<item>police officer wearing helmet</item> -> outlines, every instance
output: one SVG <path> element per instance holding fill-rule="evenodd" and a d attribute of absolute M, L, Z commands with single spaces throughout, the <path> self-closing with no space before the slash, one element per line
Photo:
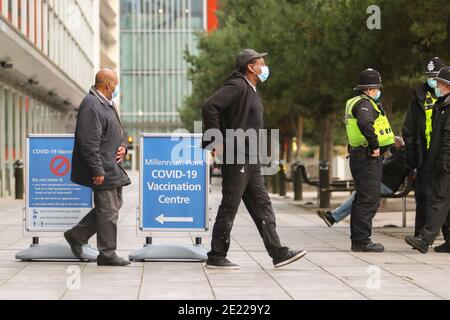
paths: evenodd
<path fill-rule="evenodd" d="M 427 200 L 431 195 L 431 175 L 424 170 L 424 163 L 427 157 L 431 142 L 432 122 L 432 113 L 437 99 L 436 92 L 437 84 L 436 77 L 440 69 L 444 66 L 444 62 L 438 57 L 434 57 L 428 62 L 425 70 L 425 74 L 428 78 L 426 82 L 419 86 L 415 91 L 414 97 L 405 118 L 403 129 L 403 136 L 406 148 L 407 160 L 410 167 L 417 169 L 417 176 L 415 186 L 416 212 L 415 223 L 415 236 L 419 235 L 425 223 L 425 213 L 427 206 Z"/>
<path fill-rule="evenodd" d="M 382 175 L 382 157 L 385 152 L 394 142 L 394 136 L 381 101 L 382 80 L 379 72 L 373 69 L 366 69 L 360 73 L 359 83 L 354 89 L 360 94 L 347 101 L 345 115 L 346 130 L 349 142 L 350 167 L 355 183 L 356 193 L 351 212 L 351 229 L 352 251 L 359 252 L 383 252 L 384 248 L 382 244 L 371 242 L 372 220 L 379 206 L 380 198 L 380 187 Z"/>
<path fill-rule="evenodd" d="M 433 128 L 431 142 L 427 159 L 425 163 L 425 170 L 431 174 L 431 197 L 426 210 L 425 224 L 418 236 L 408 236 L 404 239 L 409 245 L 423 253 L 427 252 L 430 246 L 435 240 L 446 220 L 448 226 L 449 220 L 448 214 L 450 210 L 450 66 L 445 66 L 439 72 L 436 78 L 437 82 L 437 88 L 436 93 L 438 97 L 433 113 Z M 435 248 L 435 252 L 450 252 L 450 235 L 447 229 L 444 229 L 444 233 L 445 243 Z"/>

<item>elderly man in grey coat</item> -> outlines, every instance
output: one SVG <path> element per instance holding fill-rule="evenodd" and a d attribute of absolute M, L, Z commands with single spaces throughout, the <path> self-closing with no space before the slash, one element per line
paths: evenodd
<path fill-rule="evenodd" d="M 93 235 L 97 233 L 97 244 L 99 252 L 96 263 L 100 266 L 126 266 L 131 262 L 117 256 L 115 251 L 117 247 L 117 226 L 119 211 L 122 205 L 122 187 L 129 185 L 131 181 L 122 166 L 123 160 L 127 152 L 123 129 L 112 99 L 118 95 L 118 77 L 112 70 L 102 69 L 96 74 L 95 85 L 90 90 L 89 94 L 82 101 L 78 113 L 72 162 L 72 169 L 71 180 L 76 183 L 93 189 L 95 207 L 74 227 L 63 234 L 76 257 L 82 260 L 82 245 L 87 243 Z"/>

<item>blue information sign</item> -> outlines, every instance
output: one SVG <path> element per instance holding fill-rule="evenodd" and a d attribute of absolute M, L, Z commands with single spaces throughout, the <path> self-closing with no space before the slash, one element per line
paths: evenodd
<path fill-rule="evenodd" d="M 209 226 L 208 194 L 209 190 L 209 170 L 206 151 L 201 148 L 201 135 L 185 134 L 143 134 L 140 143 L 141 148 L 140 171 L 140 229 L 156 231 L 206 231 Z"/>
<path fill-rule="evenodd" d="M 66 230 L 76 225 L 93 206 L 92 189 L 80 186 L 70 181 L 71 163 L 74 141 L 73 135 L 30 135 L 27 140 L 27 150 L 26 173 L 27 181 L 26 204 L 26 231 L 57 231 Z"/>

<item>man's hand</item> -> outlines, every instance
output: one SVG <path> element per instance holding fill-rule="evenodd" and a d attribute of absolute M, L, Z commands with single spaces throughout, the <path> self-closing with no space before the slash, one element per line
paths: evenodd
<path fill-rule="evenodd" d="M 370 156 L 375 158 L 380 156 L 380 149 L 378 148 L 374 150 L 373 149 L 371 154 Z"/>
<path fill-rule="evenodd" d="M 124 146 L 120 146 L 116 154 L 116 159 L 117 163 L 118 163 L 122 162 L 126 154 L 126 148 Z"/>
<path fill-rule="evenodd" d="M 104 180 L 105 177 L 103 176 L 96 176 L 92 178 L 93 180 L 93 184 L 97 186 L 99 186 L 103 184 Z"/>

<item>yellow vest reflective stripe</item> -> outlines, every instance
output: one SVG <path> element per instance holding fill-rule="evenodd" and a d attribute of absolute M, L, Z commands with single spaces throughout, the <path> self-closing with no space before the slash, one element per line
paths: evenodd
<path fill-rule="evenodd" d="M 425 129 L 425 136 L 427 145 L 427 149 L 431 148 L 430 147 L 431 140 L 432 126 L 432 118 L 433 108 L 437 100 L 438 99 L 434 98 L 432 94 L 428 91 L 426 95 L 426 98 L 424 102 L 424 109 L 426 118 Z"/>
<path fill-rule="evenodd" d="M 389 122 L 387 116 L 383 114 L 377 104 L 373 100 L 369 98 L 364 95 L 361 95 L 348 100 L 346 104 L 345 121 L 347 134 L 350 146 L 355 148 L 360 147 L 367 147 L 368 143 L 366 139 L 360 130 L 357 124 L 357 119 L 353 116 L 352 112 L 353 108 L 357 103 L 363 99 L 365 99 L 369 101 L 374 109 L 378 113 L 378 117 L 374 122 L 374 130 L 380 147 L 385 147 L 394 144 L 394 135 Z"/>

